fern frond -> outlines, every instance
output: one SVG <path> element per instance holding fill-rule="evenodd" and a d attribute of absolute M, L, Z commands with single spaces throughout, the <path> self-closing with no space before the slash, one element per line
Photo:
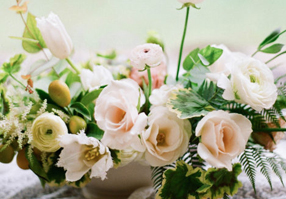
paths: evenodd
<path fill-rule="evenodd" d="M 266 157 L 267 160 L 271 166 L 271 167 L 273 171 L 280 180 L 283 186 L 284 186 L 284 184 L 281 172 L 279 165 L 280 164 L 276 162 L 276 158 L 275 156 L 273 157 Z"/>
<path fill-rule="evenodd" d="M 252 154 L 252 150 L 250 149 L 245 149 L 245 151 L 240 155 L 239 159 L 241 164 L 242 164 L 243 168 L 251 183 L 255 193 L 256 194 L 255 180 L 256 176 L 256 167 L 255 160 Z"/>
<path fill-rule="evenodd" d="M 270 108 L 272 109 L 264 109 L 259 113 L 264 116 L 264 117 L 267 122 L 270 122 L 274 124 L 278 127 L 280 127 L 279 118 L 278 120 L 277 115 L 279 112 L 274 108 Z"/>

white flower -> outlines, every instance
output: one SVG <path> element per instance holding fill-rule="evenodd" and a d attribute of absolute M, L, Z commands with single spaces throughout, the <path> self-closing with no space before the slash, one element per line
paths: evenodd
<path fill-rule="evenodd" d="M 180 2 L 184 4 L 190 3 L 195 4 L 197 4 L 202 2 L 205 0 L 177 0 Z"/>
<path fill-rule="evenodd" d="M 97 99 L 94 113 L 94 117 L 97 122 L 98 126 L 104 131 L 104 135 L 101 141 L 110 148 L 117 149 L 121 150 L 131 146 L 135 149 L 139 150 L 143 150 L 140 144 L 140 141 L 138 135 L 145 127 L 147 124 L 147 116 L 143 113 L 138 114 L 137 106 L 140 98 L 140 105 L 144 105 L 145 99 L 144 94 L 136 82 L 130 79 L 124 79 L 117 81 L 113 81 L 106 87 L 103 90 Z M 139 147 L 141 149 L 136 149 Z"/>
<path fill-rule="evenodd" d="M 65 28 L 61 21 L 57 15 L 51 12 L 47 18 L 41 17 L 43 18 L 36 18 L 37 24 L 37 26 L 39 29 L 48 48 L 55 57 L 62 59 L 66 59 L 71 53 L 73 48 L 73 44 L 72 41 Z"/>
<path fill-rule="evenodd" d="M 141 137 L 142 141 L 146 147 L 145 157 L 148 163 L 152 166 L 161 166 L 172 163 L 185 153 L 188 147 L 189 139 L 192 131 L 191 126 L 188 120 L 184 120 L 180 119 L 173 113 L 169 111 L 166 107 L 159 106 L 153 108 L 150 113 L 148 119 L 148 129 L 142 133 Z"/>
<path fill-rule="evenodd" d="M 230 172 L 232 169 L 231 160 L 238 156 L 238 155 L 244 151 L 245 146 L 252 131 L 252 126 L 250 121 L 245 117 L 239 114 L 229 113 L 220 110 L 208 113 L 203 119 L 201 119 L 196 128 L 196 136 L 201 136 L 201 142 L 198 146 L 198 153 L 200 156 L 202 158 L 211 165 L 220 168 L 227 168 Z"/>
<path fill-rule="evenodd" d="M 82 69 L 81 71 L 80 78 L 84 89 L 87 90 L 91 91 L 97 89 L 101 86 L 109 84 L 113 79 L 113 77 L 110 71 L 103 66 L 97 65 L 95 66 L 93 66 L 93 71 L 92 71 L 88 69 Z"/>
<path fill-rule="evenodd" d="M 37 148 L 41 151 L 46 152 L 53 152 L 57 151 L 60 147 L 58 140 L 58 136 L 68 134 L 68 130 L 66 125 L 62 119 L 58 116 L 55 115 L 51 113 L 44 113 L 35 119 L 32 125 L 32 131 L 33 139 L 31 144 Z"/>
<path fill-rule="evenodd" d="M 134 67 L 140 70 L 143 70 L 145 67 L 147 65 L 151 67 L 155 67 L 159 65 L 160 65 L 163 60 L 164 56 L 162 48 L 158 45 L 157 44 L 147 43 L 149 44 L 145 44 L 137 46 L 136 48 L 132 50 L 130 58 L 131 64 Z"/>
<path fill-rule="evenodd" d="M 71 182 L 79 180 L 84 175 L 90 170 L 91 170 L 90 178 L 95 177 L 101 178 L 103 180 L 105 179 L 108 170 L 113 167 L 113 163 L 109 149 L 106 147 L 96 139 L 92 137 L 87 137 L 83 131 L 81 131 L 80 134 L 75 135 L 73 134 L 69 134 L 59 137 L 60 144 L 63 149 L 61 152 L 57 166 L 62 167 L 67 170 L 66 175 L 66 180 Z"/>
<path fill-rule="evenodd" d="M 163 85 L 158 89 L 154 89 L 152 92 L 151 96 L 149 97 L 150 103 L 151 101 L 152 106 L 166 106 L 166 104 L 169 98 L 171 97 L 172 93 L 180 88 L 182 88 L 182 86 L 180 85 L 173 86 L 169 85 Z"/>
<path fill-rule="evenodd" d="M 120 167 L 125 166 L 130 163 L 134 161 L 143 161 L 143 157 L 144 153 L 133 149 L 134 148 L 130 147 L 123 150 L 120 150 L 118 156 L 120 160 L 120 165 L 119 165 Z"/>
<path fill-rule="evenodd" d="M 217 85 L 225 90 L 223 94 L 223 98 L 227 100 L 234 100 L 240 103 L 249 104 L 254 110 L 260 111 L 264 108 L 268 109 L 275 103 L 277 96 L 277 89 L 274 83 L 274 79 L 273 74 L 266 64 L 258 60 L 249 57 L 245 57 L 245 59 L 236 61 L 227 65 L 230 71 L 230 80 L 223 74 L 219 79 Z"/>
<path fill-rule="evenodd" d="M 212 45 L 212 47 L 218 48 L 223 50 L 223 54 L 221 56 L 215 63 L 208 67 L 208 68 L 210 71 L 211 72 L 206 74 L 209 79 L 216 82 L 219 78 L 221 74 L 224 74 L 226 76 L 230 75 L 230 71 L 228 67 L 227 68 L 227 64 L 235 62 L 237 60 L 242 59 L 246 57 L 247 56 L 243 54 L 238 52 L 231 52 L 225 45 L 221 44 L 222 45 Z"/>

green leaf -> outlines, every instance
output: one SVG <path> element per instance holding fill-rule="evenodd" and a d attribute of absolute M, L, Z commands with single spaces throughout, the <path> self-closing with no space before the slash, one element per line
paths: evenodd
<path fill-rule="evenodd" d="M 162 185 L 162 186 L 159 190 L 156 198 L 169 199 L 178 199 L 195 198 L 199 198 L 199 194 L 197 191 L 205 184 L 201 181 L 203 180 L 204 172 L 201 168 L 197 168 L 193 169 L 193 167 L 189 165 L 188 165 L 183 161 L 178 161 L 176 164 L 176 168 L 166 170 L 164 174 L 164 179 Z"/>
<path fill-rule="evenodd" d="M 232 196 L 237 193 L 238 189 L 242 187 L 242 183 L 237 179 L 238 175 L 242 172 L 241 165 L 238 163 L 233 165 L 233 167 L 232 171 L 228 171 L 226 168 L 218 169 L 213 168 L 209 168 L 206 173 L 205 176 L 206 183 L 211 185 L 204 197 L 209 198 L 207 197 L 214 198 L 220 198 L 224 197 L 225 193 Z"/>
<path fill-rule="evenodd" d="M 30 13 L 28 13 L 27 20 L 27 24 L 28 28 L 26 27 L 23 34 L 23 38 L 26 38 L 34 40 L 33 42 L 25 40 L 22 41 L 22 45 L 25 51 L 29 52 L 30 53 L 36 53 L 43 49 L 41 48 L 46 48 L 46 45 L 43 39 L 40 31 L 37 27 L 36 17 Z M 35 43 L 35 41 L 36 40 L 40 43 Z"/>
<path fill-rule="evenodd" d="M 93 103 L 96 98 L 97 100 L 97 98 L 103 89 L 104 88 L 100 88 L 96 90 L 94 90 L 88 93 L 82 98 L 81 103 L 86 106 L 90 104 L 91 103 Z"/>
<path fill-rule="evenodd" d="M 9 114 L 9 101 L 6 99 L 4 90 L 2 90 L 0 94 L 1 98 L 0 99 L 0 113 L 5 116 L 8 112 Z"/>
<path fill-rule="evenodd" d="M 118 150 L 110 149 L 110 154 L 111 152 L 112 159 L 115 165 L 120 165 L 121 161 L 119 158 L 119 155 L 118 155 L 120 151 Z"/>
<path fill-rule="evenodd" d="M 16 39 L 24 41 L 31 42 L 37 44 L 40 42 L 37 40 L 32 39 L 28 38 L 19 37 L 9 36 L 9 38 L 14 39 Z"/>
<path fill-rule="evenodd" d="M 259 51 L 270 54 L 274 54 L 280 52 L 284 45 L 282 44 L 275 44 L 271 45 L 271 46 L 261 50 Z"/>
<path fill-rule="evenodd" d="M 109 53 L 105 54 L 97 53 L 97 56 L 100 57 L 108 59 L 115 59 L 117 55 L 115 50 L 113 50 Z"/>
<path fill-rule="evenodd" d="M 208 46 L 204 48 L 199 51 L 198 55 L 201 61 L 201 62 L 204 66 L 208 66 L 213 64 L 217 59 L 219 59 L 223 52 L 223 50 L 218 48 L 212 47 L 209 45 Z"/>
<path fill-rule="evenodd" d="M 170 110 L 171 111 L 176 113 L 179 118 L 184 119 L 202 116 L 205 115 L 211 111 L 215 110 L 208 102 L 194 91 L 189 89 L 180 89 L 179 91 L 175 92 L 175 94 L 171 97 L 167 103 L 167 106 Z"/>
<path fill-rule="evenodd" d="M 183 4 L 181 8 L 180 8 L 176 10 L 181 10 L 186 7 L 187 8 L 191 6 L 192 7 L 196 9 L 201 9 L 199 7 L 195 7 L 197 6 L 193 3 L 187 3 Z"/>
<path fill-rule="evenodd" d="M 195 49 L 188 54 L 183 63 L 183 67 L 186 71 L 190 71 L 193 67 L 200 63 L 200 58 L 199 60 L 198 54 L 200 50 L 201 49 L 197 48 Z"/>
<path fill-rule="evenodd" d="M 47 102 L 47 103 L 57 105 L 51 98 L 48 93 L 47 93 L 44 91 L 40 89 L 35 89 L 35 90 L 39 96 L 42 101 L 43 99 L 43 102 L 46 98 Z"/>
<path fill-rule="evenodd" d="M 65 82 L 68 86 L 69 87 L 75 82 L 81 82 L 80 77 L 76 74 L 71 71 L 68 73 L 66 80 L 65 81 Z"/>
<path fill-rule="evenodd" d="M 87 136 L 97 138 L 95 139 L 101 140 L 103 136 L 104 132 L 104 131 L 99 128 L 94 122 L 91 122 L 87 124 L 86 132 Z"/>
<path fill-rule="evenodd" d="M 7 73 L 0 73 L 0 84 L 2 84 L 6 81 L 9 76 Z"/>
<path fill-rule="evenodd" d="M 85 105 L 79 102 L 75 102 L 77 103 L 71 104 L 73 105 L 69 106 L 77 112 L 83 115 L 83 116 L 89 120 L 91 120 L 90 111 L 89 113 L 88 109 L 84 106 Z"/>
<path fill-rule="evenodd" d="M 81 188 L 85 186 L 87 186 L 85 185 L 91 181 L 91 180 L 89 176 L 90 176 L 90 172 L 87 172 L 86 174 L 81 177 L 82 178 L 74 182 L 68 182 L 68 185 L 79 188 Z"/>
<path fill-rule="evenodd" d="M 26 55 L 24 54 L 18 54 L 8 60 L 11 62 L 7 63 L 7 62 L 3 64 L 2 68 L 4 72 L 9 73 L 7 74 L 12 74 L 17 72 L 21 69 L 21 65 L 24 60 L 26 59 Z"/>
<path fill-rule="evenodd" d="M 260 43 L 258 49 L 260 49 L 266 45 L 271 43 L 277 40 L 280 35 L 280 29 L 277 29 L 275 30 L 268 36 L 263 40 L 261 44 Z"/>
<path fill-rule="evenodd" d="M 63 185 L 65 182 L 65 176 L 66 170 L 65 172 L 64 168 L 56 166 L 57 161 L 58 161 L 61 150 L 59 150 L 52 154 L 48 157 L 48 162 L 52 164 L 51 165 L 47 173 L 47 174 L 49 177 L 50 182 L 53 183 L 57 184 L 59 186 Z"/>

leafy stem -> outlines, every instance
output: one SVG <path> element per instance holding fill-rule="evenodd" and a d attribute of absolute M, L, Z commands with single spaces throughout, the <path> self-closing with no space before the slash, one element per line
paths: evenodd
<path fill-rule="evenodd" d="M 151 95 L 152 89 L 152 81 L 151 70 L 149 66 L 145 67 L 147 68 L 148 78 L 148 83 L 149 81 L 148 86 L 148 99 L 150 95 Z"/>
<path fill-rule="evenodd" d="M 17 82 L 25 89 L 26 89 L 26 86 L 22 83 L 10 73 L 9 74 L 11 77 L 12 78 Z"/>
<path fill-rule="evenodd" d="M 268 64 L 269 63 L 278 57 L 284 54 L 286 54 L 286 51 L 283 52 L 275 56 L 266 62 L 264 63 Z"/>
<path fill-rule="evenodd" d="M 80 72 L 77 68 L 72 62 L 69 58 L 66 58 L 66 60 L 69 64 L 76 72 L 78 74 L 80 74 Z"/>
<path fill-rule="evenodd" d="M 184 30 L 181 42 L 180 50 L 179 54 L 178 63 L 176 77 L 176 81 L 180 80 L 179 79 L 179 74 L 181 62 L 182 55 L 184 43 L 187 29 L 188 20 L 189 16 L 189 12 L 190 8 L 188 6 L 186 9 L 186 16 L 185 21 Z"/>

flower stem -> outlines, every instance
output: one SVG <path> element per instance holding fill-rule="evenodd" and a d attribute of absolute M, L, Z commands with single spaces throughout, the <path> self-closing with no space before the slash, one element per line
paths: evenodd
<path fill-rule="evenodd" d="M 69 64 L 76 72 L 78 74 L 80 74 L 80 72 L 76 67 L 71 61 L 69 58 L 66 58 L 66 60 Z"/>
<path fill-rule="evenodd" d="M 267 64 L 269 63 L 278 57 L 286 53 L 286 51 L 285 51 L 281 53 L 272 58 L 266 62 L 264 63 Z"/>
<path fill-rule="evenodd" d="M 252 57 L 256 55 L 259 51 L 259 50 L 255 51 L 251 56 Z"/>
<path fill-rule="evenodd" d="M 186 34 L 187 27 L 189 15 L 189 9 L 191 8 L 187 7 L 186 10 L 186 16 L 185 21 L 184 30 L 181 42 L 180 51 L 179 53 L 178 64 L 176 76 L 176 81 L 180 80 L 179 79 L 179 73 L 181 62 L 182 55 L 184 43 L 185 38 Z"/>
<path fill-rule="evenodd" d="M 286 128 L 263 128 L 261 129 L 253 129 L 253 132 L 272 132 L 283 131 L 281 132 L 286 131 Z"/>
<path fill-rule="evenodd" d="M 150 95 L 151 95 L 152 89 L 152 80 L 151 71 L 150 67 L 147 67 L 148 79 L 148 83 L 149 81 L 148 86 L 148 99 Z"/>
<path fill-rule="evenodd" d="M 12 78 L 17 82 L 25 89 L 26 89 L 26 86 L 22 83 L 16 78 L 11 74 L 9 74 L 11 77 Z"/>

